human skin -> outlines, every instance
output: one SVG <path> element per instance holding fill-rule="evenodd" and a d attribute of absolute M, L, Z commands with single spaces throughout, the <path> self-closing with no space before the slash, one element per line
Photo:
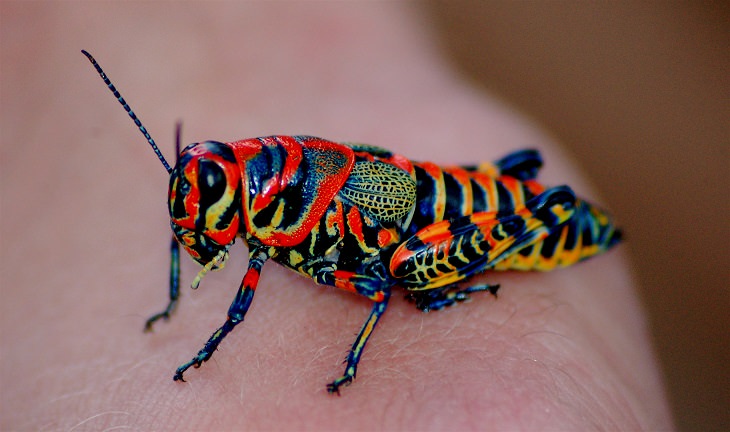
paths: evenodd
<path fill-rule="evenodd" d="M 355 382 L 338 397 L 326 394 L 325 385 L 343 373 L 342 359 L 371 308 L 368 299 L 316 284 L 271 262 L 264 267 L 258 291 L 246 319 L 227 337 L 209 362 L 186 373 L 186 383 L 172 382 L 173 369 L 193 356 L 222 321 L 245 270 L 246 249 L 237 243 L 225 270 L 207 275 L 196 292 L 186 288 L 199 267 L 183 257 L 182 301 L 170 322 L 157 322 L 153 334 L 142 334 L 144 319 L 165 306 L 167 270 L 166 173 L 79 50 L 84 47 L 94 54 L 171 159 L 173 123 L 182 117 L 184 141 L 231 140 L 274 133 L 319 135 L 332 140 L 360 141 L 389 148 L 411 158 L 449 164 L 493 159 L 527 144 L 540 149 L 547 163 L 539 178 L 547 185 L 570 184 L 582 197 L 596 197 L 546 134 L 500 103 L 463 83 L 441 58 L 418 10 L 401 4 L 218 4 L 211 6 L 158 4 L 4 5 L 3 45 L 2 168 L 2 390 L 0 430 L 97 430 L 123 428 L 146 430 L 373 430 L 651 430 L 672 428 L 643 316 L 621 246 L 585 263 L 550 273 L 489 273 L 476 281 L 502 284 L 498 299 L 485 294 L 447 310 L 423 314 L 404 300 L 398 288 L 365 351 Z M 9 34 L 24 44 L 7 43 Z"/>

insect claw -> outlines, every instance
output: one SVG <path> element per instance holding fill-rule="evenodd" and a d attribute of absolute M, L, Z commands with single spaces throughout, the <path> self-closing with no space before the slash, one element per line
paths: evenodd
<path fill-rule="evenodd" d="M 165 320 L 169 320 L 170 316 L 168 312 L 164 312 L 154 315 L 147 320 L 145 324 L 144 331 L 148 333 L 153 331 L 153 325 L 157 320 L 161 318 Z"/>
<path fill-rule="evenodd" d="M 327 384 L 327 392 L 330 394 L 337 394 L 337 396 L 341 396 L 339 389 L 339 386 L 334 383 L 336 382 L 331 383 Z"/>
<path fill-rule="evenodd" d="M 349 385 L 353 382 L 353 377 L 349 376 L 344 376 L 340 378 L 327 385 L 327 390 L 329 394 L 336 394 L 341 397 L 340 391 L 340 387 Z"/>

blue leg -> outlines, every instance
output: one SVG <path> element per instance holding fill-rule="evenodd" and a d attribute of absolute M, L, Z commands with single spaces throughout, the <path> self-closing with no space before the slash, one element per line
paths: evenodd
<path fill-rule="evenodd" d="M 457 289 L 455 285 L 451 285 L 436 289 L 416 291 L 411 291 L 406 294 L 406 300 L 413 302 L 418 309 L 424 312 L 428 312 L 432 310 L 439 310 L 444 308 L 470 299 L 469 294 L 477 292 L 487 291 L 496 297 L 499 285 L 480 284 L 480 285 L 471 286 L 461 290 Z"/>
<path fill-rule="evenodd" d="M 495 177 L 506 175 L 510 176 L 522 181 L 535 179 L 543 163 L 542 158 L 538 151 L 530 149 L 526 149 L 513 152 L 494 162 L 486 162 L 479 165 L 469 165 L 461 167 L 469 171 L 477 171 Z"/>
<path fill-rule="evenodd" d="M 196 356 L 192 359 L 178 368 L 173 378 L 176 381 L 184 381 L 183 376 L 184 372 L 192 366 L 196 368 L 206 361 L 210 359 L 220 343 L 231 330 L 238 324 L 244 320 L 244 317 L 252 301 L 255 290 L 259 279 L 261 268 L 270 255 L 265 250 L 254 249 L 250 251 L 248 268 L 237 294 L 230 307 L 228 313 L 228 317 L 224 324 L 216 330 Z"/>
<path fill-rule="evenodd" d="M 327 389 L 330 394 L 340 394 L 339 388 L 348 385 L 355 379 L 357 368 L 367 342 L 376 326 L 378 321 L 385 311 L 389 300 L 393 283 L 388 277 L 382 262 L 377 261 L 363 267 L 355 274 L 351 274 L 344 280 L 339 281 L 351 287 L 358 293 L 375 302 L 368 317 L 357 336 L 346 358 L 346 367 L 343 375 L 327 385 Z M 337 282 L 335 286 L 341 286 Z"/>
<path fill-rule="evenodd" d="M 335 393 L 340 396 L 339 388 L 350 384 L 356 376 L 357 367 L 363 352 L 364 348 L 376 325 L 381 316 L 385 312 L 390 295 L 390 289 L 374 291 L 370 297 L 377 300 L 351 348 L 346 360 L 347 365 L 344 374 L 331 383 L 327 385 L 327 389 L 330 394 Z"/>
<path fill-rule="evenodd" d="M 543 163 L 542 158 L 538 151 L 529 149 L 512 152 L 494 163 L 499 169 L 501 175 L 508 175 L 522 181 L 535 179 Z"/>
<path fill-rule="evenodd" d="M 179 258 L 179 243 L 173 235 L 171 242 L 170 249 L 171 260 L 170 264 L 169 287 L 169 292 L 170 300 L 165 310 L 152 316 L 146 321 L 145 328 L 146 332 L 152 331 L 152 326 L 157 320 L 161 319 L 168 320 L 175 308 L 179 299 L 179 279 L 180 275 Z"/>

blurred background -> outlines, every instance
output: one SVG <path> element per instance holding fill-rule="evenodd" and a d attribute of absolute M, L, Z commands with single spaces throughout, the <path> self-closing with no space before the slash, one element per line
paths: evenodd
<path fill-rule="evenodd" d="M 691 431 L 730 430 L 730 255 L 727 244 L 730 239 L 730 181 L 727 177 L 730 165 L 730 9 L 727 2 L 500 2 L 460 1 L 428 3 L 427 12 L 443 52 L 471 82 L 517 107 L 547 130 L 569 151 L 626 229 L 627 243 L 667 383 L 667 388 L 678 429 Z"/>

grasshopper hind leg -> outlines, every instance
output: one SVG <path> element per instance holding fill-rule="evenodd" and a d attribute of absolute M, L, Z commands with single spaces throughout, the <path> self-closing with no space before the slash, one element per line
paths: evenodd
<path fill-rule="evenodd" d="M 452 305 L 469 300 L 471 293 L 487 291 L 491 294 L 496 297 L 500 285 L 480 284 L 461 289 L 456 285 L 449 285 L 444 287 L 428 290 L 410 291 L 405 295 L 406 300 L 415 304 L 416 308 L 424 312 L 428 312 L 432 310 L 439 310 Z"/>

